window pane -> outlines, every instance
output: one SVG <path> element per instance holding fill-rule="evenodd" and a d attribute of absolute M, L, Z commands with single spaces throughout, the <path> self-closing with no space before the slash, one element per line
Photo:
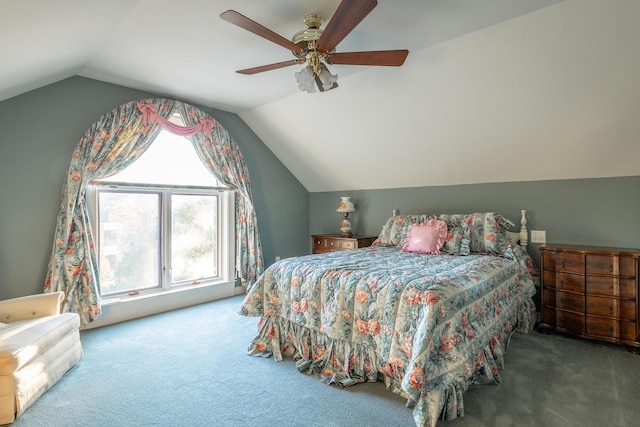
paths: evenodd
<path fill-rule="evenodd" d="M 217 196 L 199 195 L 179 195 L 173 194 L 171 205 L 172 217 L 171 254 L 172 282 L 190 281 L 203 278 L 217 277 Z"/>
<path fill-rule="evenodd" d="M 160 286 L 160 246 L 159 208 L 160 204 L 160 194 L 110 192 L 99 192 L 100 262 L 100 284 L 102 294 L 121 292 Z"/>
<path fill-rule="evenodd" d="M 124 170 L 108 178 L 104 178 L 103 181 L 169 185 L 192 185 L 216 187 L 221 186 L 213 175 L 206 168 L 199 158 L 190 141 L 186 138 L 163 130 L 159 134 L 149 148 L 135 161 Z"/>

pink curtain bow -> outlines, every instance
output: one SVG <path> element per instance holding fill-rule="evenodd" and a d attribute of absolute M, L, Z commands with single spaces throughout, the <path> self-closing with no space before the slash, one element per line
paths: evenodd
<path fill-rule="evenodd" d="M 188 137 L 198 132 L 202 132 L 206 135 L 210 135 L 215 125 L 215 121 L 209 117 L 199 117 L 199 123 L 191 126 L 179 126 L 158 115 L 156 105 L 142 102 L 138 102 L 137 105 L 138 110 L 142 113 L 142 124 L 145 125 L 155 122 L 159 124 L 164 129 L 181 136 Z"/>
<path fill-rule="evenodd" d="M 144 125 L 149 124 L 155 121 L 157 117 L 156 106 L 153 104 L 149 104 L 141 102 L 138 102 L 137 105 L 138 110 L 142 112 L 142 124 Z"/>

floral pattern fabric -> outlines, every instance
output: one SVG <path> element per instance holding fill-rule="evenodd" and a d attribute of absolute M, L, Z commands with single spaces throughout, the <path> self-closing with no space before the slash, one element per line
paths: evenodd
<path fill-rule="evenodd" d="M 235 200 L 236 240 L 236 269 L 239 277 L 244 285 L 252 284 L 264 270 L 262 250 L 259 234 L 257 216 L 253 203 L 249 171 L 240 148 L 227 131 L 216 121 L 212 121 L 213 126 L 206 132 L 195 133 L 191 138 L 193 146 L 203 164 L 224 184 L 237 191 Z M 181 115 L 186 125 L 194 125 L 209 117 L 206 113 L 190 105 L 176 102 L 176 111 Z"/>
<path fill-rule="evenodd" d="M 380 245 L 387 246 L 393 246 L 402 245 L 412 225 L 424 223 L 431 219 L 436 218 L 432 215 L 421 214 L 417 215 L 399 215 L 390 217 L 383 227 L 377 239 L 373 243 L 374 246 Z"/>
<path fill-rule="evenodd" d="M 65 291 L 64 310 L 79 313 L 83 326 L 88 324 L 101 315 L 100 290 L 97 259 L 85 197 L 86 186 L 93 179 L 103 178 L 116 174 L 137 159 L 150 145 L 162 128 L 157 122 L 148 120 L 150 107 L 159 117 L 166 119 L 176 110 L 190 126 L 204 121 L 206 125 L 201 132 L 193 134 L 191 140 L 205 166 L 221 181 L 239 193 L 236 197 L 236 267 L 241 280 L 249 285 L 263 272 L 263 261 L 255 211 L 252 201 L 251 188 L 248 170 L 238 146 L 225 129 L 207 114 L 189 105 L 170 99 L 150 99 L 123 104 L 97 120 L 86 132 L 73 152 L 66 181 L 63 188 L 60 207 L 56 223 L 53 247 L 44 286 L 44 292 Z"/>
<path fill-rule="evenodd" d="M 532 330 L 535 318 L 533 296 L 535 292 L 531 258 L 518 247 L 514 251 L 514 260 L 491 255 L 472 254 L 465 256 L 415 254 L 401 251 L 399 247 L 374 246 L 356 250 L 313 255 L 282 260 L 270 266 L 250 289 L 239 310 L 241 315 L 261 317 L 257 334 L 249 347 L 249 354 L 280 359 L 292 357 L 301 371 L 317 374 L 324 382 L 345 385 L 366 381 L 376 381 L 383 376 L 387 389 L 407 398 L 418 426 L 434 426 L 440 417 L 448 419 L 463 415 L 462 394 L 471 383 L 500 382 L 499 371 L 509 338 L 514 331 L 525 332 Z"/>
<path fill-rule="evenodd" d="M 482 213 L 462 214 L 439 214 L 438 219 L 445 221 L 450 227 L 458 225 L 468 228 L 470 239 L 470 251 L 476 253 L 486 253 L 495 254 L 503 256 L 511 256 L 511 242 L 506 232 L 514 226 L 512 222 L 501 215 L 493 212 L 480 212 Z"/>
<path fill-rule="evenodd" d="M 470 255 L 470 230 L 466 223 L 462 221 L 450 220 L 448 223 L 448 231 L 446 239 L 442 249 L 442 252 L 454 255 Z"/>

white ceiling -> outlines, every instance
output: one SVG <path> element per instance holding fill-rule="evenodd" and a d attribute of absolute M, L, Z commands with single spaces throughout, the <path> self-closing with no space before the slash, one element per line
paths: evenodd
<path fill-rule="evenodd" d="M 504 57 L 505 52 L 526 52 L 526 43 L 554 43 L 546 34 L 561 31 L 560 25 L 575 24 L 563 15 L 587 2 L 592 11 L 601 12 L 597 0 L 567 0 L 565 8 L 546 13 L 547 9 L 558 8 L 559 0 L 379 0 L 378 6 L 338 45 L 338 51 L 409 49 L 409 56 L 403 68 L 331 66 L 331 71 L 339 75 L 339 89 L 324 93 L 308 94 L 299 92 L 293 74 L 299 65 L 250 76 L 237 74 L 234 70 L 293 59 L 289 51 L 218 18 L 224 10 L 233 9 L 288 38 L 303 27 L 302 18 L 311 12 L 330 18 L 340 0 L 228 0 L 108 0 L 3 0 L 0 4 L 0 101 L 70 76 L 78 75 L 177 98 L 239 114 L 310 191 L 398 187 L 516 180 L 517 170 L 506 173 L 481 173 L 459 179 L 433 165 L 430 172 L 411 170 L 411 165 L 400 166 L 406 157 L 387 153 L 388 146 L 416 150 L 424 157 L 425 134 L 432 133 L 439 143 L 464 145 L 491 138 L 483 135 L 450 133 L 463 125 L 451 99 L 461 100 L 465 89 L 478 110 L 478 98 L 487 94 L 479 88 L 495 70 L 482 70 L 467 74 L 460 68 L 488 58 L 495 63 L 512 60 Z M 416 111 L 434 109 L 434 97 L 439 97 L 437 105 L 453 109 L 447 117 L 457 117 L 425 128 L 426 123 Z M 634 0 L 620 1 L 627 8 L 610 19 L 635 11 Z M 398 162 L 387 171 L 371 172 L 371 167 L 386 162 Z M 519 154 L 498 144 L 495 149 L 509 151 L 498 155 L 499 161 Z M 421 103 L 413 94 L 429 89 L 427 103 Z M 347 160 L 360 165 L 350 172 L 339 166 Z M 505 130 L 512 141 L 518 132 L 510 122 Z M 495 92 L 502 99 L 508 87 L 498 87 Z M 526 96 L 543 96 L 534 87 Z M 523 180 L 540 179 L 537 175 L 524 174 Z M 515 58 L 521 68 L 527 55 Z M 472 124 L 487 114 L 468 119 Z M 529 33 L 519 31 L 521 21 Z M 466 60 L 455 57 L 464 53 Z M 465 79 L 454 83 L 454 77 Z"/>
<path fill-rule="evenodd" d="M 304 28 L 303 17 L 314 12 L 328 20 L 339 4 L 339 0 L 310 0 L 302 1 L 280 0 L 108 0 L 5 0 L 0 3 L 0 57 L 4 58 L 0 73 L 0 100 L 10 97 L 69 76 L 77 75 L 184 99 L 231 112 L 241 112 L 299 92 L 293 74 L 299 66 L 252 76 L 236 74 L 234 70 L 294 59 L 290 51 L 222 20 L 218 15 L 231 8 L 287 38 Z M 382 0 L 374 10 L 339 46 L 340 51 L 395 49 L 422 50 L 433 45 L 557 2 L 559 0 L 401 0 Z M 359 71 L 364 67 L 336 67 L 332 70 L 342 76 Z"/>

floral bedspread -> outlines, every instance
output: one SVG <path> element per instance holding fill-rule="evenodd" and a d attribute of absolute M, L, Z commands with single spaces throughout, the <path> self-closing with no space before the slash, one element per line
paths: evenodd
<path fill-rule="evenodd" d="M 396 247 L 378 246 L 356 250 L 313 255 L 281 260 L 269 267 L 250 289 L 239 310 L 241 315 L 261 317 L 257 335 L 249 346 L 249 354 L 280 359 L 292 357 L 301 371 L 317 374 L 324 382 L 341 386 L 366 381 L 384 380 L 388 389 L 407 398 L 407 405 L 414 407 L 414 418 L 418 426 L 434 426 L 439 418 L 449 419 L 464 415 L 462 394 L 471 383 L 501 382 L 497 368 L 502 368 L 503 356 L 512 332 L 530 332 L 535 320 L 533 297 L 535 288 L 531 258 L 518 247 L 514 248 L 514 259 L 488 255 L 426 255 L 403 252 Z"/>

